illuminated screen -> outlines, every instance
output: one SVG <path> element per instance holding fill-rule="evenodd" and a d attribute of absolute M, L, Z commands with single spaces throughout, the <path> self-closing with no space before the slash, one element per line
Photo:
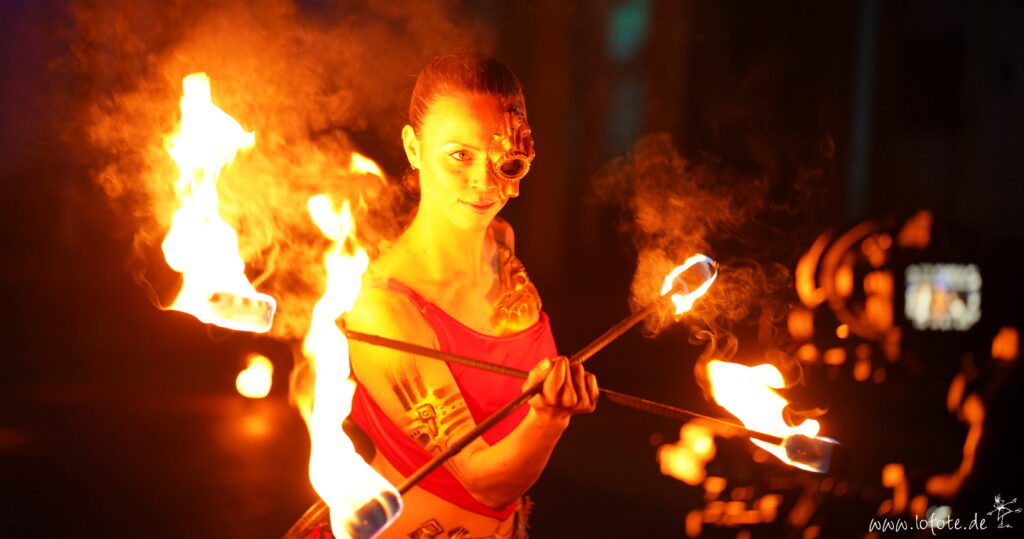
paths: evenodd
<path fill-rule="evenodd" d="M 981 291 L 982 279 L 978 266 L 971 264 L 930 264 L 923 263 L 909 265 L 906 270 L 905 315 L 917 330 L 964 331 L 976 324 L 981 316 Z"/>

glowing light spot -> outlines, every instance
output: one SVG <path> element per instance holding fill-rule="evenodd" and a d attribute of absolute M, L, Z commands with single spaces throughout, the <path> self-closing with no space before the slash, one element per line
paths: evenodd
<path fill-rule="evenodd" d="M 959 490 L 963 482 L 970 474 L 972 470 L 978 444 L 981 438 L 985 414 L 984 404 L 976 394 L 971 394 L 965 399 L 961 408 L 963 422 L 969 425 L 969 430 L 964 442 L 962 463 L 957 470 L 949 474 L 931 476 L 925 484 L 925 491 L 932 496 L 948 498 L 956 494 Z"/>
<path fill-rule="evenodd" d="M 870 377 L 872 373 L 870 360 L 858 357 L 854 365 L 853 373 L 854 379 L 860 382 L 864 382 Z"/>
<path fill-rule="evenodd" d="M 819 355 L 818 349 L 814 344 L 807 343 L 797 348 L 796 355 L 799 360 L 805 363 L 811 364 L 817 362 Z"/>
<path fill-rule="evenodd" d="M 1017 328 L 1013 327 L 1002 327 L 993 339 L 991 352 L 992 358 L 1008 361 L 1013 361 L 1018 357 L 1019 349 L 1019 334 Z"/>
<path fill-rule="evenodd" d="M 273 369 L 273 365 L 269 359 L 262 355 L 258 354 L 251 354 L 248 359 L 247 367 L 238 374 L 236 378 L 236 390 L 243 396 L 254 399 L 264 398 L 268 395 L 272 387 Z"/>
<path fill-rule="evenodd" d="M 842 365 L 846 360 L 847 355 L 845 350 L 841 348 L 831 348 L 826 350 L 823 357 L 825 364 L 833 366 Z"/>
<path fill-rule="evenodd" d="M 835 292 L 841 297 L 848 297 L 853 293 L 854 283 L 854 272 L 851 264 L 843 264 L 836 269 L 834 279 Z"/>
<path fill-rule="evenodd" d="M 949 412 L 953 413 L 958 410 L 963 399 L 964 393 L 966 386 L 966 378 L 964 373 L 960 372 L 952 379 L 947 395 L 947 408 Z"/>
<path fill-rule="evenodd" d="M 850 334 L 850 330 L 849 325 L 845 324 L 840 324 L 836 329 L 836 334 L 838 338 L 843 339 L 848 338 Z"/>
<path fill-rule="evenodd" d="M 912 498 L 910 505 L 910 511 L 912 515 L 918 518 L 921 518 L 925 516 L 928 508 L 928 503 L 929 499 L 926 495 L 922 494 Z"/>
<path fill-rule="evenodd" d="M 692 421 L 683 425 L 680 432 L 680 439 L 677 443 L 664 445 L 658 449 L 657 458 L 662 473 L 680 480 L 694 486 L 704 482 L 706 475 L 705 464 L 714 457 L 716 451 L 712 431 L 698 421 Z"/>
<path fill-rule="evenodd" d="M 898 234 L 897 239 L 897 243 L 900 247 L 922 249 L 926 248 L 930 242 L 930 237 L 933 218 L 932 213 L 926 210 L 921 210 L 906 222 Z"/>
<path fill-rule="evenodd" d="M 872 378 L 874 383 L 879 384 L 883 383 L 887 376 L 887 372 L 885 368 L 879 367 L 874 373 Z"/>
<path fill-rule="evenodd" d="M 685 521 L 685 526 L 687 537 L 695 538 L 700 535 L 702 528 L 703 512 L 699 510 L 693 510 L 688 512 Z"/>
<path fill-rule="evenodd" d="M 802 308 L 795 308 L 789 314 L 787 320 L 788 329 L 792 338 L 798 341 L 808 340 L 813 336 L 814 328 L 813 312 L 811 310 Z"/>

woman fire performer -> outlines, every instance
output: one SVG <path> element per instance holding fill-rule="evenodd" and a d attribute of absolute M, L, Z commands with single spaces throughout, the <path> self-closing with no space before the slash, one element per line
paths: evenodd
<path fill-rule="evenodd" d="M 350 343 L 353 374 L 358 383 L 351 418 L 369 437 L 376 449 L 371 465 L 395 485 L 526 388 L 543 380 L 543 391 L 405 494 L 403 512 L 381 537 L 525 537 L 528 502 L 522 497 L 538 478 L 572 415 L 593 411 L 599 393 L 595 377 L 557 354 L 547 316 L 542 312 L 540 298 L 515 254 L 511 225 L 496 216 L 508 199 L 519 195 L 519 182 L 528 172 L 534 153 L 521 85 L 513 73 L 500 61 L 472 53 L 438 58 L 421 72 L 414 87 L 402 141 L 414 178 L 418 179 L 420 198 L 414 218 L 405 231 L 370 264 L 359 299 L 345 321 L 348 329 L 385 336 L 531 372 L 528 382 L 355 342 Z"/>

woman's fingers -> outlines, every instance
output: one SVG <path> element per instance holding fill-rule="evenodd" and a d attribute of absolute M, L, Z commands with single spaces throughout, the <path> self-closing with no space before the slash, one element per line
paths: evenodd
<path fill-rule="evenodd" d="M 575 377 L 575 372 L 578 368 L 582 368 L 578 364 L 570 366 L 567 359 L 562 358 L 566 375 L 562 385 L 560 404 L 563 408 L 571 409 L 575 407 L 579 401 L 578 394 L 576 390 Z"/>
<path fill-rule="evenodd" d="M 552 361 L 553 365 L 544 382 L 542 393 L 544 397 L 545 405 L 558 407 L 561 395 L 561 389 L 566 377 L 566 366 L 564 358 L 559 357 Z"/>
<path fill-rule="evenodd" d="M 537 364 L 529 373 L 527 379 L 524 383 L 521 389 L 525 391 L 529 388 L 545 380 L 553 365 L 552 361 L 549 359 L 544 359 Z"/>
<path fill-rule="evenodd" d="M 596 405 L 600 394 L 600 391 L 595 374 L 590 373 L 586 373 L 587 387 L 587 391 L 590 396 L 591 402 L 591 407 L 589 411 L 596 409 Z"/>
<path fill-rule="evenodd" d="M 581 364 L 570 364 L 566 357 L 558 357 L 551 360 L 544 360 L 531 370 L 528 378 L 523 386 L 524 390 L 539 383 L 543 383 L 540 395 L 531 400 L 532 407 L 546 409 L 559 414 L 574 414 L 594 411 L 599 393 L 596 378 L 593 374 L 587 373 Z"/>
<path fill-rule="evenodd" d="M 577 396 L 577 401 L 575 407 L 577 411 L 588 411 L 591 407 L 591 399 L 586 382 L 586 372 L 580 363 L 572 365 L 572 374 L 573 388 Z"/>

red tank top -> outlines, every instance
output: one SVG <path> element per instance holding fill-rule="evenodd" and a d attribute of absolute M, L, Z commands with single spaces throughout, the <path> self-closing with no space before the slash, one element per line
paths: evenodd
<path fill-rule="evenodd" d="M 406 297 L 414 303 L 436 334 L 440 350 L 446 352 L 528 371 L 540 360 L 558 356 L 547 315 L 542 312 L 537 323 L 517 333 L 498 337 L 477 332 L 461 323 L 405 285 L 390 279 L 384 288 Z M 431 459 L 431 455 L 414 442 L 386 416 L 363 385 L 357 383 L 350 416 L 367 434 L 384 457 L 404 476 L 410 475 Z M 521 393 L 522 380 L 461 365 L 449 364 L 449 369 L 475 422 L 479 423 Z M 445 467 L 439 467 L 417 485 L 443 499 L 470 511 L 503 521 L 514 512 L 514 504 L 496 510 L 479 503 Z M 509 434 L 526 416 L 529 406 L 525 404 L 483 434 L 483 440 L 493 445 Z"/>

